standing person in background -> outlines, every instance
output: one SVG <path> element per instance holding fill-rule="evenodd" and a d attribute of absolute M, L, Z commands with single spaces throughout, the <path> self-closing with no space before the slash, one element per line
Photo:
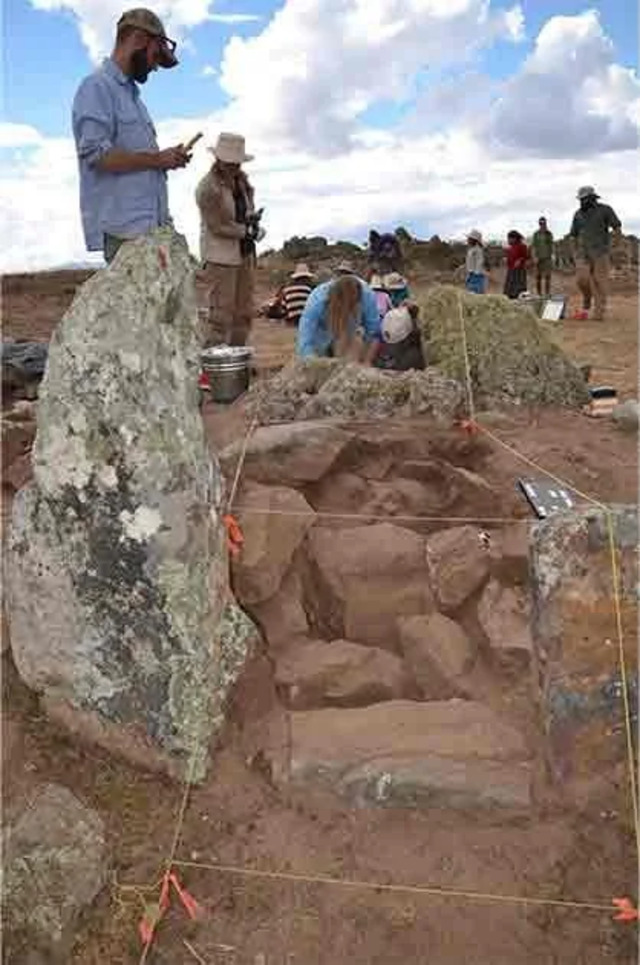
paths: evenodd
<path fill-rule="evenodd" d="M 302 313 L 313 288 L 313 274 L 305 263 L 298 263 L 291 275 L 291 281 L 283 287 L 280 297 L 285 311 L 284 319 L 286 324 L 292 326 L 297 326 Z"/>
<path fill-rule="evenodd" d="M 574 216 L 570 232 L 577 269 L 577 281 L 583 300 L 583 311 L 585 315 L 591 309 L 592 297 L 595 301 L 593 319 L 601 321 L 605 316 L 608 291 L 609 256 L 612 230 L 616 237 L 620 236 L 621 222 L 612 208 L 608 205 L 599 202 L 599 196 L 591 185 L 579 188 L 577 196 L 581 206 Z"/>
<path fill-rule="evenodd" d="M 538 223 L 539 227 L 532 237 L 532 253 L 536 268 L 536 289 L 538 295 L 550 295 L 551 287 L 551 275 L 553 266 L 554 244 L 554 237 L 548 227 L 546 218 L 541 216 Z"/>
<path fill-rule="evenodd" d="M 205 347 L 222 344 L 237 346 L 245 345 L 250 331 L 253 312 L 253 294 L 256 253 L 255 244 L 264 237 L 264 230 L 257 226 L 253 188 L 240 166 L 253 158 L 245 153 L 245 139 L 239 134 L 221 133 L 215 146 L 209 149 L 215 159 L 210 171 L 198 184 L 195 195 L 201 218 L 200 248 L 203 265 L 200 281 L 208 309 Z"/>
<path fill-rule="evenodd" d="M 167 37 L 164 27 L 157 15 L 148 9 L 136 8 L 123 13 L 118 22 L 114 49 L 110 57 L 80 84 L 74 98 L 72 113 L 72 125 L 79 167 L 81 217 L 87 251 L 103 251 L 106 262 L 110 262 L 123 242 L 145 234 L 157 227 L 172 224 L 168 206 L 167 171 L 186 167 L 191 159 L 190 152 L 182 145 L 159 151 L 154 126 L 137 89 L 157 67 L 168 69 L 176 66 L 175 42 Z"/>
<path fill-rule="evenodd" d="M 488 271 L 486 264 L 482 235 L 480 231 L 474 229 L 469 234 L 467 239 L 466 270 L 465 286 L 467 291 L 477 294 L 485 294 L 487 289 Z"/>
<path fill-rule="evenodd" d="M 379 273 L 399 272 L 403 266 L 402 250 L 397 236 L 391 232 L 378 233 L 375 229 L 369 232 L 368 257 L 369 266 Z"/>
<path fill-rule="evenodd" d="M 410 299 L 410 292 L 407 279 L 397 272 L 392 272 L 383 278 L 384 285 L 389 294 L 393 307 L 398 307 Z"/>
<path fill-rule="evenodd" d="M 302 357 L 314 356 L 341 357 L 372 364 L 378 352 L 380 335 L 380 321 L 377 302 L 373 291 L 365 282 L 354 275 L 344 275 L 320 285 L 311 293 L 301 316 L 298 328 L 297 354 Z"/>
<path fill-rule="evenodd" d="M 393 308 L 391 299 L 387 291 L 381 278 L 377 273 L 370 276 L 369 285 L 374 292 L 381 322 L 387 312 Z"/>
<path fill-rule="evenodd" d="M 529 252 L 522 235 L 516 230 L 511 230 L 507 237 L 508 245 L 506 253 L 507 263 L 507 272 L 504 287 L 504 294 L 511 299 L 517 299 L 522 292 L 527 291 L 527 263 Z"/>

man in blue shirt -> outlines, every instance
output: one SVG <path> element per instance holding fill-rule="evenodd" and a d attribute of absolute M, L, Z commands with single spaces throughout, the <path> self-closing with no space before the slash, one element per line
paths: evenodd
<path fill-rule="evenodd" d="M 364 361 L 371 365 L 379 349 L 380 331 L 380 318 L 375 293 L 362 279 L 347 274 L 320 285 L 311 292 L 299 321 L 297 345 L 297 354 L 302 357 L 314 356 L 336 356 L 353 355 L 357 337 L 360 333 L 366 346 Z"/>
<path fill-rule="evenodd" d="M 106 262 L 111 261 L 122 242 L 146 233 L 159 226 L 171 223 L 168 205 L 167 171 L 185 167 L 191 159 L 189 152 L 181 145 L 160 151 L 152 121 L 141 99 L 137 85 L 145 83 L 150 73 L 159 67 L 168 68 L 176 67 L 175 42 L 169 39 L 159 18 L 150 10 L 139 8 L 125 12 L 118 22 L 115 48 L 111 54 L 96 71 L 82 81 L 74 98 L 72 120 L 79 166 L 81 215 L 87 250 L 104 252 Z"/>

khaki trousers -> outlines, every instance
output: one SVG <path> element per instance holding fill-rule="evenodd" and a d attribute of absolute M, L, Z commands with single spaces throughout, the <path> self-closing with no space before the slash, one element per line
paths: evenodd
<path fill-rule="evenodd" d="M 582 256 L 578 258 L 576 263 L 578 287 L 583 297 L 583 308 L 589 311 L 593 298 L 594 306 L 593 319 L 602 320 L 605 314 L 608 290 L 609 258 L 608 254 L 595 257 Z"/>
<path fill-rule="evenodd" d="M 254 269 L 252 259 L 247 258 L 238 266 L 223 265 L 206 262 L 197 282 L 199 306 L 205 316 L 204 347 L 223 344 L 236 345 L 245 345 L 250 332 L 253 313 Z"/>

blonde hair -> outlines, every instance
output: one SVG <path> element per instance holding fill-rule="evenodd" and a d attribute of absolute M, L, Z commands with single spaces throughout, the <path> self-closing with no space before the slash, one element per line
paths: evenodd
<path fill-rule="evenodd" d="M 333 337 L 335 355 L 343 355 L 348 352 L 355 334 L 354 322 L 358 323 L 360 319 L 361 303 L 361 286 L 359 281 L 354 275 L 346 275 L 338 278 L 333 284 L 328 295 L 327 312 L 328 327 Z"/>

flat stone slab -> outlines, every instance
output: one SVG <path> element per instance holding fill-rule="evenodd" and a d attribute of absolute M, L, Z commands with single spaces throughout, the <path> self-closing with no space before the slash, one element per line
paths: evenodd
<path fill-rule="evenodd" d="M 527 749 L 522 735 L 486 706 L 477 702 L 453 699 L 448 701 L 417 702 L 398 700 L 359 709 L 319 710 L 291 714 L 291 743 L 290 780 L 295 785 L 330 789 L 353 802 L 392 806 L 417 806 L 435 804 L 456 807 L 488 804 L 519 807 L 528 805 L 530 776 Z M 284 766 L 277 778 L 286 783 L 288 776 Z"/>

